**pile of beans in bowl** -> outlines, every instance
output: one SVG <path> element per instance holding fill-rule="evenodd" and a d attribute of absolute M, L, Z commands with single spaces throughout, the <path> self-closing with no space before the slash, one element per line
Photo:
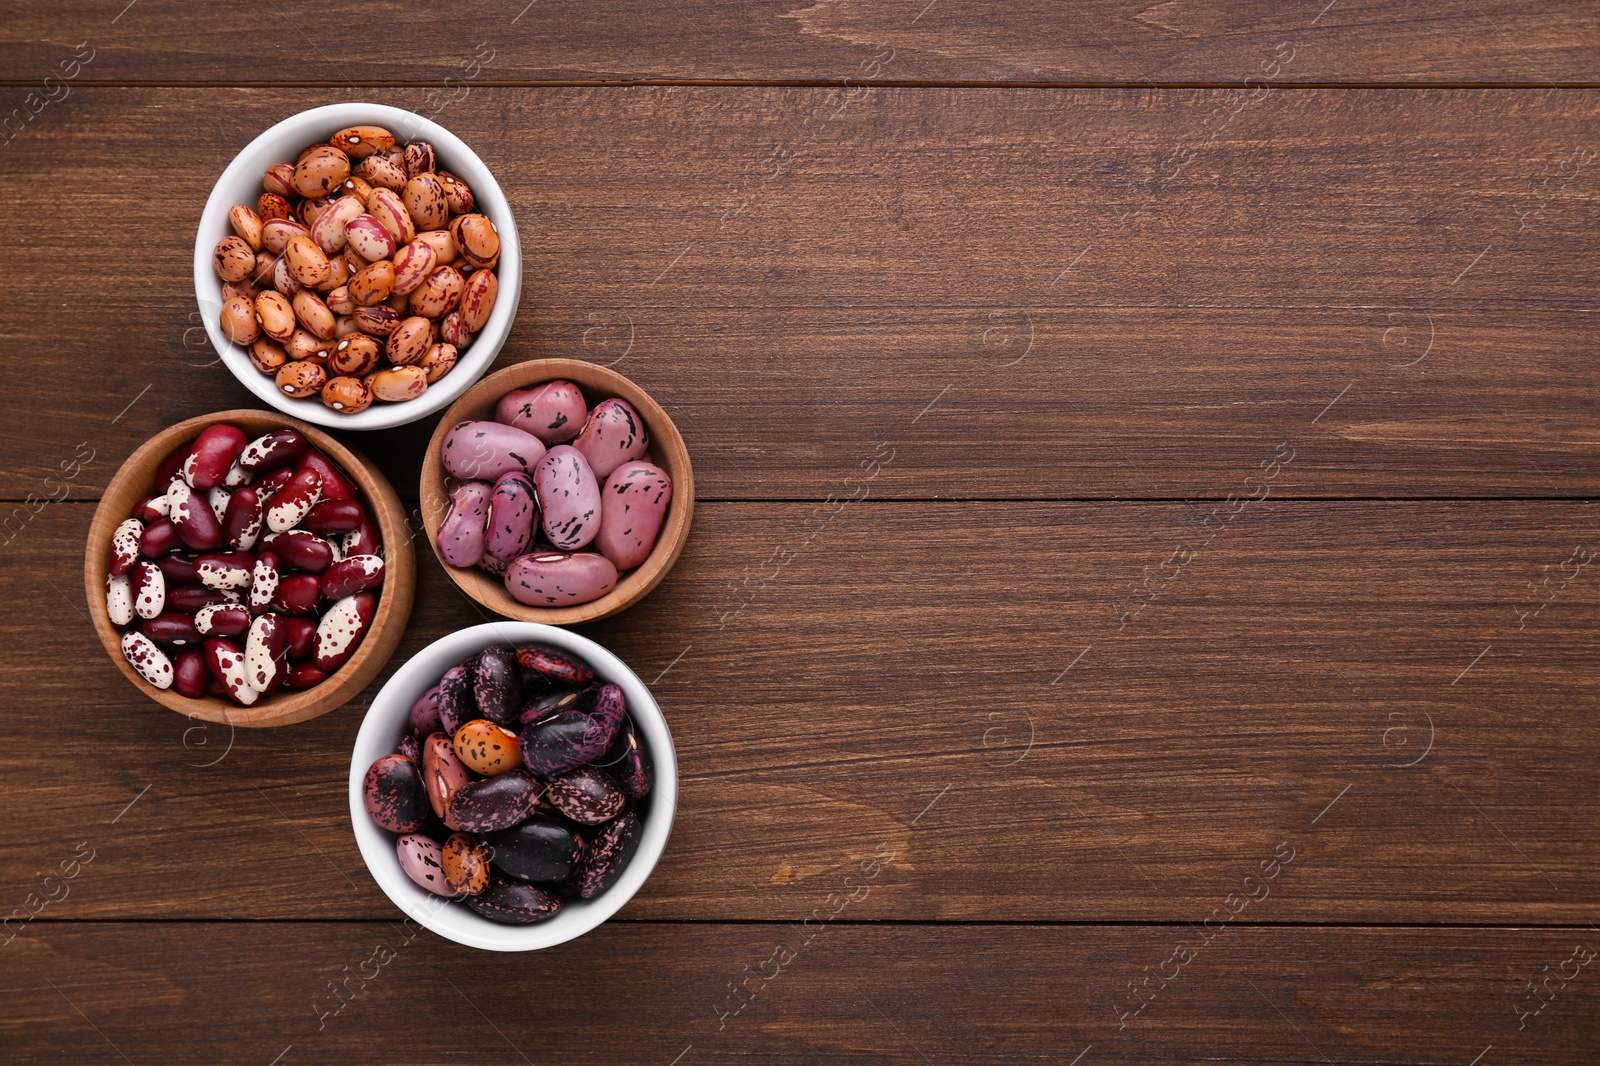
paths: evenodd
<path fill-rule="evenodd" d="M 673 484 L 666 471 L 646 460 L 651 436 L 637 410 L 621 398 L 605 398 L 591 409 L 581 389 L 572 382 L 558 380 L 512 391 L 498 400 L 494 420 L 467 421 L 452 427 L 442 443 L 442 465 L 458 481 L 436 538 L 440 556 L 453 567 L 480 567 L 502 577 L 508 593 L 520 603 L 538 607 L 566 607 L 593 601 L 615 588 L 621 574 L 644 563 L 656 546 L 672 500 Z"/>
<path fill-rule="evenodd" d="M 324 681 L 356 651 L 375 616 L 385 569 L 377 523 L 360 498 L 359 488 L 323 453 L 294 428 L 277 429 L 252 440 L 237 426 L 218 422 L 163 458 L 150 491 L 113 533 L 108 551 L 107 612 L 122 633 L 122 654 L 149 684 L 194 698 L 210 695 L 247 707 L 281 688 L 308 689 Z"/>
<path fill-rule="evenodd" d="M 460 900 L 480 915 L 500 923 L 523 924 L 549 919 L 571 898 L 593 899 L 614 884 L 636 850 L 641 830 L 640 803 L 651 790 L 652 770 L 617 685 L 600 682 L 590 665 L 559 649 L 535 643 L 490 646 L 447 671 L 415 704 L 398 752 L 378 758 L 364 775 L 364 805 L 376 824 L 397 835 L 396 846 L 401 868 L 422 888 L 441 897 Z"/>
<path fill-rule="evenodd" d="M 290 398 L 319 397 L 328 408 L 346 414 L 362 411 L 375 401 L 400 402 L 416 398 L 447 374 L 488 319 L 496 299 L 500 240 L 492 221 L 476 211 L 473 191 L 459 177 L 437 168 L 433 147 L 422 140 L 399 146 L 390 130 L 356 125 L 304 150 L 295 163 L 281 162 L 266 169 L 256 205 L 236 204 L 229 213 L 233 233 L 217 243 L 212 259 L 222 283 L 221 329 L 229 340 L 246 348 L 252 364 Z"/>

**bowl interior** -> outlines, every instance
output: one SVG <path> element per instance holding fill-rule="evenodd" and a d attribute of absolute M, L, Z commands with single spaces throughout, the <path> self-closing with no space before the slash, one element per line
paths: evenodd
<path fill-rule="evenodd" d="M 355 740 L 349 774 L 349 802 L 354 831 L 364 862 L 386 895 L 414 920 L 442 936 L 467 946 L 500 951 L 533 950 L 557 945 L 595 928 L 619 910 L 641 887 L 660 858 L 670 834 L 677 798 L 677 767 L 672 740 L 664 717 L 645 684 L 620 659 L 593 641 L 563 629 L 533 623 L 504 621 L 478 625 L 447 635 L 416 654 L 390 678 L 373 701 Z M 461 903 L 447 901 L 420 888 L 402 869 L 395 849 L 398 835 L 378 827 L 364 808 L 363 779 L 373 760 L 396 751 L 408 728 L 410 708 L 451 667 L 472 654 L 496 643 L 514 644 L 537 640 L 567 650 L 590 664 L 602 680 L 621 686 L 629 714 L 652 763 L 655 781 L 640 809 L 641 833 L 637 851 L 614 885 L 595 899 L 567 901 L 553 918 L 527 926 L 505 925 L 483 918 Z"/>
<path fill-rule="evenodd" d="M 232 410 L 195 417 L 171 426 L 148 440 L 123 463 L 108 485 L 92 521 L 85 557 L 86 596 L 94 625 L 107 652 L 124 674 L 147 696 L 174 711 L 203 720 L 247 727 L 284 725 L 317 717 L 345 703 L 373 680 L 395 650 L 409 617 L 415 588 L 415 557 L 403 506 L 389 483 L 368 461 L 327 434 L 304 423 L 273 412 L 254 410 Z M 314 688 L 298 691 L 281 690 L 246 708 L 212 697 L 191 700 L 172 689 L 160 690 L 146 682 L 127 662 L 120 649 L 121 632 L 110 621 L 105 602 L 110 534 L 151 489 L 157 467 L 169 452 L 196 437 L 206 426 L 228 422 L 254 436 L 280 428 L 296 428 L 343 470 L 359 487 L 384 540 L 385 578 L 376 613 L 365 639 L 349 660 L 327 680 Z"/>
<path fill-rule="evenodd" d="M 489 368 L 508 336 L 520 296 L 521 272 L 520 247 L 509 202 L 488 168 L 466 143 L 435 122 L 405 110 L 381 104 L 347 103 L 314 108 L 287 118 L 259 135 L 234 158 L 215 185 L 201 216 L 196 239 L 194 273 L 200 313 L 210 341 L 231 372 L 263 402 L 297 418 L 320 425 L 347 430 L 371 430 L 403 425 L 426 417 L 448 406 Z M 498 296 L 491 317 L 451 371 L 418 398 L 401 403 L 376 403 L 356 414 L 340 414 L 326 407 L 317 396 L 296 400 L 281 393 L 272 378 L 255 370 L 244 350 L 228 341 L 220 328 L 221 283 L 210 260 L 216 243 L 233 232 L 227 214 L 236 203 L 254 206 L 261 192 L 261 178 L 268 165 L 295 160 L 301 150 L 345 127 L 359 124 L 381 125 L 395 133 L 398 141 L 425 140 L 434 146 L 440 168 L 458 175 L 473 189 L 478 211 L 488 216 L 499 232 L 502 248 L 497 274 Z"/>
<path fill-rule="evenodd" d="M 497 400 L 512 390 L 552 380 L 570 380 L 581 387 L 591 408 L 605 398 L 620 397 L 633 406 L 652 434 L 648 459 L 665 470 L 673 482 L 673 499 L 655 548 L 643 564 L 622 576 L 615 589 L 593 602 L 562 608 L 539 608 L 520 603 L 507 592 L 502 579 L 478 568 L 457 568 L 440 559 L 440 564 L 462 589 L 480 604 L 500 614 L 521 620 L 563 625 L 578 624 L 610 616 L 640 600 L 663 579 L 685 546 L 693 511 L 693 471 L 688 452 L 678 429 L 659 404 L 635 383 L 612 370 L 576 359 L 550 359 L 525 362 L 499 371 L 475 385 L 446 414 L 436 428 L 423 461 L 420 490 L 422 516 L 430 544 L 438 556 L 437 532 L 448 510 L 452 480 L 444 470 L 441 454 L 443 439 L 454 425 L 467 420 L 492 420 Z"/>

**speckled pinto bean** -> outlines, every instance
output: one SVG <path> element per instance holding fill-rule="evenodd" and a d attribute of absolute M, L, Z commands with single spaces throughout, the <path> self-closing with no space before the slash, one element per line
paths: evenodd
<path fill-rule="evenodd" d="M 598 535 L 600 524 L 600 486 L 582 453 L 568 445 L 557 445 L 549 450 L 534 468 L 534 481 L 544 534 L 556 548 L 569 551 L 584 547 Z"/>
<path fill-rule="evenodd" d="M 507 565 L 503 580 L 508 593 L 519 602 L 532 606 L 549 607 L 571 606 L 594 601 L 615 588 L 618 578 L 616 566 L 597 552 L 537 552 L 519 556 Z"/>
<path fill-rule="evenodd" d="M 565 442 L 577 436 L 587 419 L 587 407 L 581 390 L 573 383 L 566 381 L 554 381 L 509 392 L 497 402 L 495 420 L 515 427 L 535 436 L 547 445 Z"/>
<path fill-rule="evenodd" d="M 643 458 L 649 449 L 650 438 L 644 423 L 630 404 L 620 398 L 610 398 L 595 406 L 572 445 L 584 455 L 596 477 L 603 480 L 624 463 Z"/>
<path fill-rule="evenodd" d="M 603 493 L 602 516 L 596 546 L 620 571 L 640 566 L 654 549 L 672 499 L 673 486 L 666 472 L 648 462 L 632 461 L 617 468 L 606 482 Z"/>

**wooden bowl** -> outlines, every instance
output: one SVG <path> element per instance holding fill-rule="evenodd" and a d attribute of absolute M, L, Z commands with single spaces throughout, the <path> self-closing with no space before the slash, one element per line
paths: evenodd
<path fill-rule="evenodd" d="M 213 413 L 185 420 L 152 437 L 124 462 L 106 489 L 92 520 L 85 556 L 85 591 L 95 627 L 109 656 L 136 687 L 161 705 L 192 718 L 244 727 L 280 726 L 315 718 L 347 702 L 370 684 L 392 655 L 408 622 L 415 591 L 415 558 L 403 506 L 390 484 L 366 459 L 321 430 L 277 412 L 240 409 Z M 357 651 L 329 678 L 313 688 L 297 691 L 281 690 L 247 708 L 213 697 L 190 699 L 172 689 L 160 690 L 146 682 L 126 660 L 120 649 L 121 632 L 112 624 L 105 605 L 110 536 L 152 486 L 156 470 L 165 456 L 215 423 L 231 423 L 253 437 L 282 427 L 298 430 L 357 483 L 379 527 L 385 558 L 385 576 L 373 622 Z"/>
<path fill-rule="evenodd" d="M 422 516 L 428 539 L 447 574 L 476 602 L 501 615 L 523 621 L 572 626 L 608 617 L 634 604 L 660 583 L 680 555 L 688 535 L 693 509 L 693 477 L 689 454 L 680 433 L 660 405 L 631 380 L 607 368 L 579 360 L 558 358 L 529 361 L 504 369 L 479 382 L 445 412 L 429 443 L 421 474 L 420 495 Z M 493 420 L 496 402 L 509 391 L 553 380 L 568 380 L 580 386 L 591 409 L 606 398 L 623 398 L 644 419 L 652 440 L 646 459 L 665 470 L 672 480 L 673 496 L 667 518 L 651 555 L 638 567 L 622 575 L 613 591 L 591 602 L 560 608 L 539 608 L 520 603 L 507 592 L 502 579 L 479 568 L 455 568 L 438 555 L 437 533 L 449 507 L 448 477 L 442 463 L 442 444 L 452 427 L 466 420 Z"/>

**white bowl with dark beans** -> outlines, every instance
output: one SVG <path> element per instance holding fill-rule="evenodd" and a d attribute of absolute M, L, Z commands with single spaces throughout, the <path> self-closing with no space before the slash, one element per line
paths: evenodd
<path fill-rule="evenodd" d="M 638 891 L 664 850 L 676 807 L 677 771 L 670 731 L 647 687 L 620 659 L 588 638 L 538 623 L 502 622 L 471 627 L 436 641 L 405 664 L 378 693 L 358 734 L 350 767 L 349 798 L 356 839 L 369 870 L 393 902 L 422 925 L 461 944 L 492 950 L 532 950 L 560 944 L 601 925 Z"/>
<path fill-rule="evenodd" d="M 197 234 L 194 264 L 197 299 L 209 338 L 228 369 L 259 398 L 284 412 L 317 424 L 360 430 L 388 428 L 425 418 L 454 402 L 490 365 L 508 336 L 520 294 L 521 255 L 509 204 L 488 169 L 465 143 L 436 123 L 402 109 L 372 104 L 337 104 L 295 114 L 254 139 L 228 166 L 208 199 Z"/>

